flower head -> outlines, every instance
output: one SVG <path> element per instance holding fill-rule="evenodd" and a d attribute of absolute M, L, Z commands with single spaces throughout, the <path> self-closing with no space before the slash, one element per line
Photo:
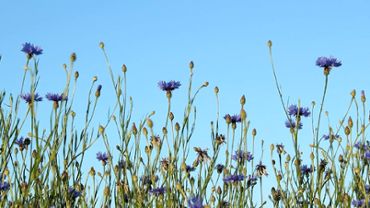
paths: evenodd
<path fill-rule="evenodd" d="M 188 207 L 191 208 L 201 208 L 205 207 L 203 205 L 203 199 L 198 196 L 193 196 L 195 197 L 190 197 L 188 200 Z"/>
<path fill-rule="evenodd" d="M 81 196 L 81 192 L 77 191 L 75 188 L 71 187 L 69 187 L 68 190 L 68 192 L 73 199 L 75 199 L 80 196 Z"/>
<path fill-rule="evenodd" d="M 95 155 L 97 155 L 97 159 L 103 163 L 104 166 L 107 162 L 108 160 L 108 158 L 109 158 L 107 153 L 106 152 L 102 153 L 103 152 L 99 152 Z"/>
<path fill-rule="evenodd" d="M 188 165 L 186 165 L 185 169 L 187 173 L 189 173 L 195 170 L 195 167 Z"/>
<path fill-rule="evenodd" d="M 14 143 L 18 145 L 21 151 L 25 148 L 28 148 L 26 147 L 30 144 L 30 140 L 29 138 L 25 138 L 25 139 L 22 137 L 18 138 L 20 139 L 16 139 Z"/>
<path fill-rule="evenodd" d="M 23 44 L 22 47 L 21 51 L 25 53 L 29 56 L 29 58 L 33 57 L 35 55 L 41 55 L 43 51 L 43 49 L 42 49 L 38 46 L 36 46 L 30 43 L 27 42 Z"/>
<path fill-rule="evenodd" d="M 340 136 L 338 134 L 334 135 L 333 134 L 329 134 L 327 135 L 325 134 L 321 137 L 325 140 L 330 140 L 328 139 L 333 140 L 338 139 Z"/>
<path fill-rule="evenodd" d="M 309 108 L 307 108 L 299 107 L 298 109 L 297 105 L 291 105 L 288 107 L 288 111 L 289 115 L 297 117 L 301 116 L 308 117 L 310 114 Z"/>
<path fill-rule="evenodd" d="M 329 74 L 330 70 L 334 67 L 338 67 L 342 65 L 341 61 L 336 58 L 332 57 L 319 57 L 318 59 L 317 57 L 316 64 L 318 66 L 324 68 L 324 74 L 327 75 Z"/>
<path fill-rule="evenodd" d="M 261 162 L 256 166 L 257 176 L 262 177 L 263 175 L 267 176 L 268 174 L 266 168 L 266 166 L 261 163 L 263 162 Z"/>
<path fill-rule="evenodd" d="M 8 191 L 10 188 L 10 184 L 7 182 L 0 182 L 0 191 Z"/>
<path fill-rule="evenodd" d="M 149 193 L 156 196 L 163 195 L 165 191 L 166 188 L 164 187 L 160 187 L 158 188 L 151 189 L 150 188 Z"/>
<path fill-rule="evenodd" d="M 285 153 L 284 146 L 283 144 L 277 144 L 276 147 L 277 153 L 280 155 Z"/>
<path fill-rule="evenodd" d="M 296 127 L 296 121 L 295 121 L 291 119 L 290 119 L 286 121 L 285 124 L 286 127 L 291 129 L 295 129 Z M 298 129 L 302 129 L 303 124 L 300 122 L 298 122 Z"/>
<path fill-rule="evenodd" d="M 355 207 L 362 207 L 364 205 L 365 201 L 364 199 L 355 200 L 355 198 L 352 202 L 352 205 Z"/>
<path fill-rule="evenodd" d="M 332 57 L 325 57 L 321 56 L 323 57 L 318 57 L 316 61 L 316 65 L 320 67 L 326 68 L 326 67 L 330 68 L 334 67 L 338 67 L 342 65 L 341 61 L 336 58 Z"/>
<path fill-rule="evenodd" d="M 302 165 L 301 167 L 301 171 L 303 175 L 308 175 L 313 172 L 313 168 L 311 167 L 306 166 L 308 165 Z"/>
<path fill-rule="evenodd" d="M 180 87 L 181 85 L 182 84 L 178 81 L 173 81 L 173 80 L 168 82 L 162 81 L 158 82 L 158 85 L 161 90 L 166 91 L 172 91 Z"/>
<path fill-rule="evenodd" d="M 65 101 L 69 98 L 66 96 L 62 93 L 63 94 L 51 93 L 47 93 L 45 97 L 50 101 L 58 102 L 61 101 Z"/>
<path fill-rule="evenodd" d="M 364 159 L 369 160 L 370 160 L 370 150 L 367 150 L 364 154 Z"/>
<path fill-rule="evenodd" d="M 241 150 L 237 150 L 236 152 L 235 150 L 235 154 L 231 156 L 232 159 L 236 161 L 243 162 L 246 160 L 249 162 L 250 161 L 254 158 L 252 154 L 249 152 L 245 152 Z"/>
<path fill-rule="evenodd" d="M 232 183 L 241 181 L 245 179 L 245 176 L 241 174 L 234 174 L 236 175 L 231 175 L 227 176 L 222 180 L 226 183 Z"/>
<path fill-rule="evenodd" d="M 40 97 L 38 93 L 36 93 L 33 95 L 33 99 L 32 97 L 32 94 L 28 93 L 26 94 L 20 95 L 20 96 L 26 103 L 30 104 L 34 102 L 34 101 L 37 102 L 42 101 L 42 97 Z"/>
<path fill-rule="evenodd" d="M 230 119 L 230 122 L 233 123 L 240 123 L 241 121 L 241 116 L 237 114 L 231 116 L 230 114 L 226 114 L 224 117 L 225 121 L 226 120 Z"/>
<path fill-rule="evenodd" d="M 257 177 L 253 175 L 248 175 L 247 184 L 247 188 L 252 187 L 257 184 Z"/>
<path fill-rule="evenodd" d="M 210 160 L 210 158 L 207 152 L 209 150 L 207 149 L 202 150 L 202 149 L 198 147 L 194 147 L 195 152 L 196 150 L 197 155 L 196 162 L 205 162 L 209 160 Z"/>
<path fill-rule="evenodd" d="M 221 174 L 225 167 L 223 164 L 217 164 L 215 168 L 216 168 L 218 174 Z"/>

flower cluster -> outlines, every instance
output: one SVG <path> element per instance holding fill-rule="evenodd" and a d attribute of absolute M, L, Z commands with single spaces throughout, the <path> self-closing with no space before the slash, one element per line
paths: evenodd
<path fill-rule="evenodd" d="M 172 91 L 179 88 L 181 85 L 182 84 L 178 81 L 173 81 L 173 80 L 168 82 L 162 81 L 158 82 L 158 86 L 161 90 L 166 91 Z"/>

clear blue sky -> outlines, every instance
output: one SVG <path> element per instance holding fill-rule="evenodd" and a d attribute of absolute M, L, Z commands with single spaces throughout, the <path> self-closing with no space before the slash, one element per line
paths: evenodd
<path fill-rule="evenodd" d="M 322 92 L 324 77 L 321 69 L 315 66 L 315 61 L 318 56 L 335 56 L 342 60 L 343 66 L 331 72 L 327 101 L 325 109 L 329 110 L 334 127 L 344 113 L 350 98 L 349 94 L 352 89 L 370 91 L 370 50 L 370 2 L 365 0 L 347 1 L 342 0 L 320 1 L 252 1 L 142 1 L 96 1 L 91 1 L 6 1 L 0 5 L 0 53 L 2 57 L 0 64 L 0 89 L 17 94 L 19 89 L 25 57 L 20 51 L 22 43 L 29 41 L 44 48 L 44 54 L 40 57 L 40 93 L 63 90 L 64 74 L 61 64 L 68 63 L 70 52 L 76 52 L 78 57 L 75 67 L 81 73 L 77 93 L 82 99 L 77 100 L 76 111 L 81 117 L 85 105 L 88 88 L 92 76 L 97 75 L 103 87 L 100 105 L 98 107 L 99 115 L 104 118 L 108 111 L 107 106 L 113 107 L 112 87 L 105 66 L 104 58 L 98 46 L 99 41 L 104 41 L 116 74 L 120 74 L 120 68 L 123 63 L 128 67 L 128 91 L 134 100 L 134 118 L 137 122 L 154 109 L 158 113 L 153 117 L 158 123 L 162 122 L 166 111 L 166 101 L 164 93 L 158 90 L 157 85 L 158 80 L 179 80 L 185 85 L 188 79 L 188 61 L 193 60 L 195 64 L 195 86 L 200 85 L 205 81 L 209 81 L 211 87 L 201 92 L 196 104 L 198 109 L 198 125 L 193 140 L 194 144 L 204 147 L 209 146 L 209 122 L 215 119 L 215 109 L 213 87 L 220 87 L 221 115 L 240 112 L 239 97 L 245 93 L 247 100 L 246 109 L 252 126 L 258 130 L 258 139 L 264 139 L 267 153 L 269 144 L 283 142 L 290 147 L 291 143 L 288 130 L 284 126 L 285 117 L 281 107 L 273 80 L 266 41 L 272 39 L 277 71 L 285 98 L 296 103 L 300 98 L 303 105 L 309 106 L 312 100 L 319 102 Z M 179 118 L 182 114 L 185 104 L 186 86 L 173 93 L 175 117 Z M 264 161 L 269 164 L 270 156 L 266 153 Z M 308 141 L 303 141 L 302 150 L 307 148 Z M 303 126 L 310 127 L 308 119 Z M 308 127 L 306 133 L 311 141 Z M 158 133 L 162 127 L 158 124 Z M 50 107 L 44 103 L 45 108 Z"/>

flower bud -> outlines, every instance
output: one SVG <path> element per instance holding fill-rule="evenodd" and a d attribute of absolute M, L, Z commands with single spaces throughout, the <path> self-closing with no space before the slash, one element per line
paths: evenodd
<path fill-rule="evenodd" d="M 103 49 L 104 49 L 105 45 L 104 42 L 100 42 L 99 45 L 100 48 Z"/>
<path fill-rule="evenodd" d="M 149 118 L 148 117 L 146 121 L 149 128 L 153 128 L 153 121 Z"/>
<path fill-rule="evenodd" d="M 75 80 L 77 80 L 79 76 L 79 72 L 77 71 L 76 70 L 74 74 Z"/>
<path fill-rule="evenodd" d="M 169 118 L 172 122 L 174 118 L 174 115 L 171 111 L 169 114 Z"/>
<path fill-rule="evenodd" d="M 245 104 L 246 100 L 245 96 L 243 95 L 240 100 L 240 104 L 243 105 Z"/>
<path fill-rule="evenodd" d="M 126 73 L 127 72 L 127 68 L 125 64 L 124 65 L 123 63 L 122 68 L 123 73 Z"/>
<path fill-rule="evenodd" d="M 73 52 L 70 57 L 70 60 L 72 63 L 75 62 L 77 58 L 76 53 Z"/>
<path fill-rule="evenodd" d="M 353 98 L 355 98 L 356 94 L 356 90 L 354 88 L 351 92 L 352 99 Z"/>
<path fill-rule="evenodd" d="M 252 131 L 252 136 L 255 137 L 257 133 L 256 129 L 254 128 Z"/>
<path fill-rule="evenodd" d="M 190 61 L 189 66 L 190 69 L 192 70 L 194 68 L 194 64 L 193 61 Z"/>
<path fill-rule="evenodd" d="M 270 49 L 272 46 L 272 41 L 270 40 L 268 40 L 267 45 Z"/>
<path fill-rule="evenodd" d="M 347 126 L 345 128 L 345 135 L 347 135 L 348 136 L 351 132 L 350 128 Z"/>
<path fill-rule="evenodd" d="M 218 94 L 219 92 L 219 88 L 216 86 L 214 89 L 215 94 Z"/>

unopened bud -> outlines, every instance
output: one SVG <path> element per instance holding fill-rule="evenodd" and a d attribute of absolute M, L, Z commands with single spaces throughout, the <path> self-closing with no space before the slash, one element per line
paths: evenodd
<path fill-rule="evenodd" d="M 123 73 L 126 73 L 127 72 L 127 68 L 125 64 L 124 65 L 123 63 L 122 68 Z"/>
<path fill-rule="evenodd" d="M 76 61 L 77 58 L 76 53 L 72 53 L 70 57 L 70 60 L 72 63 Z"/>
<path fill-rule="evenodd" d="M 104 42 L 100 42 L 99 45 L 100 48 L 103 49 L 104 49 L 105 45 Z"/>

